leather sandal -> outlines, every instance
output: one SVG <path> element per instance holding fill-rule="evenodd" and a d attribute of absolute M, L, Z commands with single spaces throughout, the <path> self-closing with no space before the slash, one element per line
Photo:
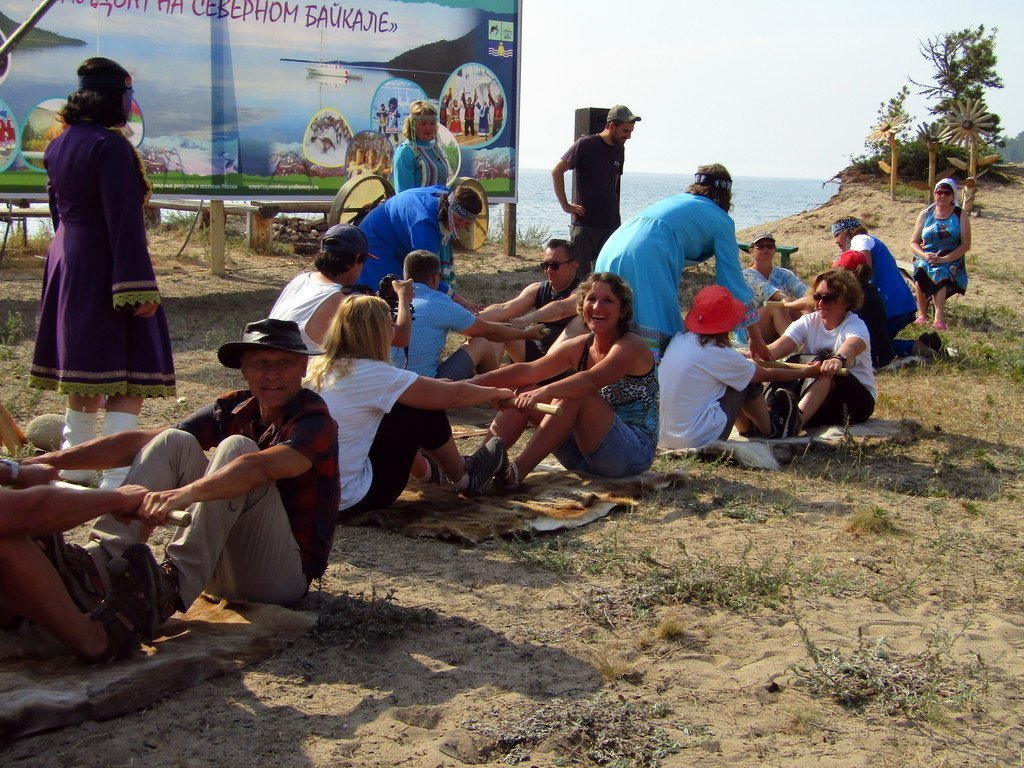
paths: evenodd
<path fill-rule="evenodd" d="M 157 596 L 159 568 L 148 546 L 144 544 L 136 544 L 129 547 L 120 557 L 112 559 L 108 565 L 112 586 L 110 596 L 89 614 L 92 618 L 102 623 L 108 639 L 107 650 L 96 656 L 78 656 L 82 662 L 90 664 L 102 664 L 114 659 L 124 659 L 139 647 L 140 633 L 158 624 Z"/>
<path fill-rule="evenodd" d="M 89 612 L 99 605 L 105 598 L 104 586 L 95 562 L 85 549 L 79 545 L 66 543 L 61 532 L 49 535 L 33 537 L 36 543 L 56 570 L 73 601 L 82 612 Z"/>

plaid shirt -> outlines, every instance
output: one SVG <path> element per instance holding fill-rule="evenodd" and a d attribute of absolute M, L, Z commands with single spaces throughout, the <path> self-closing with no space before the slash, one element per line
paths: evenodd
<path fill-rule="evenodd" d="M 261 423 L 258 403 L 248 390 L 224 393 L 212 404 L 196 411 L 181 421 L 176 428 L 192 433 L 204 450 L 212 449 L 229 436 L 238 434 L 253 439 L 261 450 L 284 444 L 297 451 L 313 463 L 311 468 L 297 477 L 277 479 L 276 484 L 289 520 L 292 533 L 300 549 L 303 571 L 310 580 L 320 577 L 326 569 L 338 516 L 340 489 L 339 483 L 337 426 L 320 396 L 308 389 L 303 390 L 286 404 L 281 423 L 265 426 Z"/>

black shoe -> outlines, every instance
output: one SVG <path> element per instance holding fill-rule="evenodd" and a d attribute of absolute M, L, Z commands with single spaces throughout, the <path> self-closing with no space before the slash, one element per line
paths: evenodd
<path fill-rule="evenodd" d="M 159 566 L 159 573 L 156 579 L 156 614 L 154 622 L 140 631 L 141 636 L 145 639 L 151 639 L 157 635 L 160 628 L 175 612 L 187 610 L 181 605 L 179 593 L 179 576 L 177 568 L 170 561 L 165 559 Z"/>
<path fill-rule="evenodd" d="M 796 404 L 794 395 L 789 390 L 780 388 L 773 391 L 767 398 L 771 428 L 768 439 L 781 439 L 793 436 L 799 428 L 799 411 Z"/>
<path fill-rule="evenodd" d="M 464 457 L 465 463 L 465 472 L 469 479 L 469 485 L 462 493 L 467 496 L 477 496 L 482 494 L 490 481 L 495 475 L 506 463 L 506 450 L 503 440 L 499 437 L 492 437 L 472 455 Z"/>
<path fill-rule="evenodd" d="M 90 614 L 92 618 L 102 623 L 108 638 L 108 648 L 96 657 L 79 656 L 83 662 L 93 664 L 106 662 L 116 658 L 123 659 L 130 655 L 139 645 L 139 636 L 152 636 L 156 632 L 152 630 L 158 621 L 157 594 L 160 569 L 146 544 L 136 544 L 127 548 L 121 556 L 111 560 L 108 565 L 112 585 L 110 595 Z"/>

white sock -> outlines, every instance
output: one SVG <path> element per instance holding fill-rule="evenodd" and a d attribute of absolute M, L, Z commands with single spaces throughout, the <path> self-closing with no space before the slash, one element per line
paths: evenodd
<path fill-rule="evenodd" d="M 63 431 L 62 449 L 73 447 L 96 438 L 97 412 L 90 413 L 67 409 L 65 413 L 65 425 Z M 66 470 L 60 470 L 60 475 L 65 481 L 82 484 L 89 484 L 95 474 L 94 470 Z"/>
<path fill-rule="evenodd" d="M 469 487 L 470 480 L 468 472 L 464 468 L 463 474 L 459 481 L 454 484 L 457 489 L 461 491 L 466 491 Z M 464 463 L 465 461 L 465 457 L 463 457 Z"/>
<path fill-rule="evenodd" d="M 102 429 L 103 436 L 111 435 L 127 431 L 133 431 L 138 428 L 139 416 L 131 413 L 112 411 L 106 411 Z M 102 480 L 99 487 L 105 490 L 113 489 L 122 486 L 130 468 L 129 466 L 104 470 Z"/>

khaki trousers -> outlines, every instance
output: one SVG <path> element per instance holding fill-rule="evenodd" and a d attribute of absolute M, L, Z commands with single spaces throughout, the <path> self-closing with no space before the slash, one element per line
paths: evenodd
<path fill-rule="evenodd" d="M 178 528 L 166 550 L 166 557 L 178 570 L 181 603 L 187 608 L 204 590 L 222 598 L 286 605 L 299 600 L 308 589 L 308 581 L 303 572 L 299 548 L 291 532 L 289 521 L 275 483 L 268 483 L 232 499 L 198 502 L 189 508 L 194 520 L 188 528 Z M 194 437 L 186 432 L 172 429 L 159 434 L 135 459 L 125 481 L 154 491 L 176 489 L 214 472 L 244 454 L 257 452 L 261 449 L 250 439 L 236 435 L 223 440 L 209 460 Z M 108 514 L 96 522 L 90 534 L 90 548 L 104 576 L 106 562 L 143 538 L 141 523 L 123 524 Z"/>

